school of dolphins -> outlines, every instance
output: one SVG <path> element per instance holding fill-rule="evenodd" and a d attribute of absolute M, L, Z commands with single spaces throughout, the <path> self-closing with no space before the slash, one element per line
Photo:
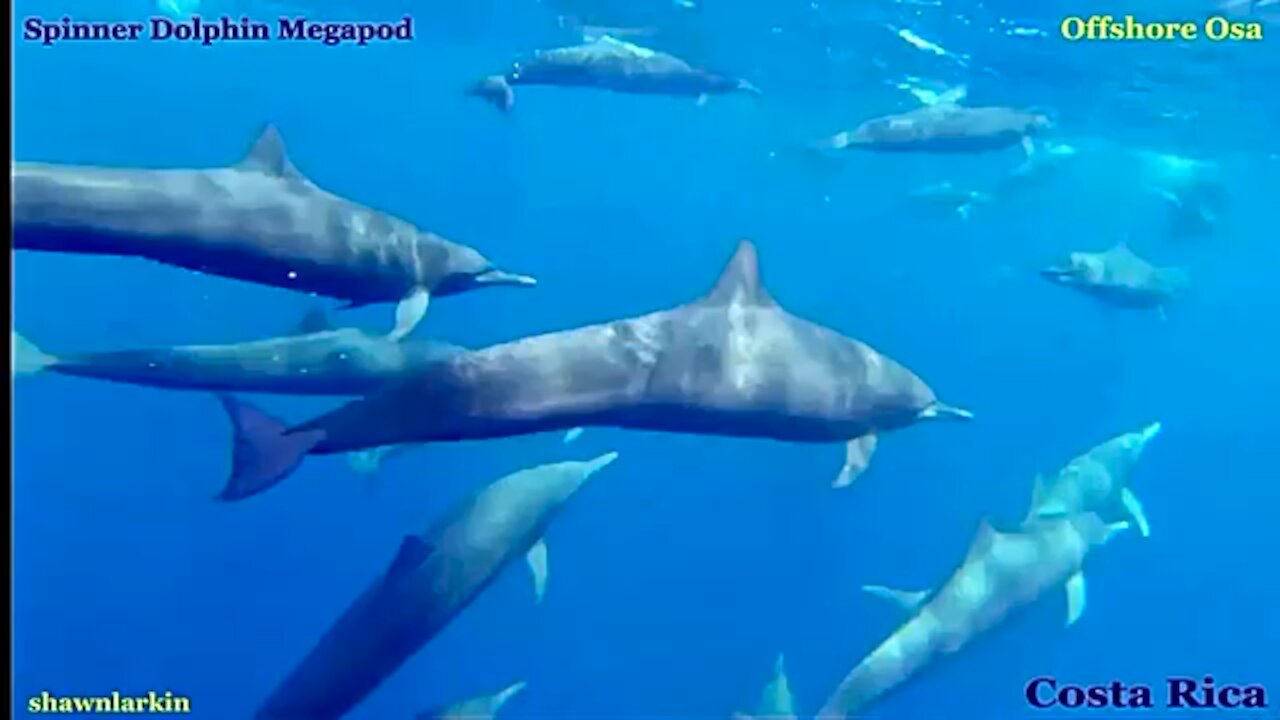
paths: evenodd
<path fill-rule="evenodd" d="M 920 423 L 981 423 L 981 419 L 895 358 L 789 311 L 766 283 L 768 258 L 749 240 L 723 239 L 725 264 L 679 306 L 472 349 L 414 335 L 433 302 L 494 287 L 512 295 L 537 291 L 537 278 L 473 248 L 319 187 L 289 161 L 280 132 L 268 124 L 241 160 L 215 169 L 107 168 L 19 162 L 13 163 L 13 250 L 141 258 L 182 269 L 343 301 L 348 306 L 391 305 L 383 331 L 338 326 L 324 310 L 308 313 L 294 333 L 247 342 L 54 354 L 14 332 L 14 376 L 42 373 L 215 394 L 233 429 L 229 475 L 219 497 L 223 502 L 244 502 L 286 480 L 309 456 L 337 454 L 368 471 L 386 454 L 422 444 L 559 432 L 568 443 L 588 428 L 603 427 L 845 447 L 833 457 L 831 485 L 849 487 L 870 467 L 878 444 Z M 527 565 L 538 601 L 549 583 L 546 528 L 588 480 L 622 458 L 610 451 L 595 458 L 533 466 L 494 480 L 402 544 L 370 583 L 258 706 L 259 720 L 319 720 L 348 714 L 457 617 L 511 564 Z M 931 589 L 903 589 L 867 582 L 865 592 L 902 607 L 902 623 L 855 663 L 814 714 L 823 720 L 857 717 L 939 658 L 955 654 L 1017 610 L 1052 592 L 1065 592 L 1068 626 L 1086 611 L 1085 560 L 1121 533 L 1147 537 L 1151 527 L 1129 478 L 1161 424 L 1152 422 L 1117 433 L 1026 484 L 1031 507 L 1016 528 L 981 523 L 955 571 Z M 522 93 L 613 92 L 684 98 L 686 102 L 769 102 L 767 88 L 604 34 L 570 46 L 541 50 L 475 81 L 468 91 L 476 113 L 519 113 Z M 1057 123 L 1038 111 L 965 104 L 963 91 L 938 95 L 910 111 L 877 117 L 813 143 L 811 150 L 836 159 L 858 152 L 989 155 L 995 163 L 1015 158 L 1010 183 L 1051 170 L 1075 151 L 1050 139 Z M 1185 270 L 1159 267 L 1119 242 L 1111 247 L 1082 247 L 1039 270 L 1046 292 L 1070 292 L 1119 312 L 1149 313 L 1155 323 L 1189 284 Z M 241 392 L 343 397 L 346 403 L 316 417 L 286 422 L 237 397 Z M 737 718 L 796 718 L 797 713 L 781 654 L 758 704 Z M 1173 221 L 1212 225 L 1212 202 L 1203 182 L 1166 188 Z M 500 691 L 421 713 L 423 718 L 491 717 L 525 686 L 516 681 Z M 919 192 L 965 216 L 981 195 L 944 184 Z M 742 704 L 726 698 L 726 718 Z"/>

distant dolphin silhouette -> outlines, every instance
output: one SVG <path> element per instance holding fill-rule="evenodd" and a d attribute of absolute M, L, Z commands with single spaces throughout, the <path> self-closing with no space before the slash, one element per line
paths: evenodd
<path fill-rule="evenodd" d="M 464 348 L 439 341 L 407 339 L 399 342 L 355 328 L 331 328 L 322 315 L 310 315 L 300 334 L 239 343 L 215 345 L 192 345 L 59 355 L 50 355 L 15 333 L 12 338 L 15 351 L 14 372 L 25 375 L 44 371 L 72 376 L 169 389 L 326 396 L 355 396 L 371 393 L 397 379 L 404 379 L 427 365 L 465 352 Z"/>
<path fill-rule="evenodd" d="M 666 53 L 638 46 L 606 35 L 579 45 L 538 51 L 526 62 L 518 63 L 507 73 L 487 77 L 472 86 L 467 93 L 484 99 L 505 112 L 514 106 L 514 85 L 532 85 L 593 88 L 624 93 L 695 97 L 702 103 L 710 95 L 740 92 L 758 96 L 761 90 L 745 80 L 721 75 L 693 67 L 685 61 Z"/>
<path fill-rule="evenodd" d="M 935 659 L 958 652 L 972 640 L 1054 587 L 1065 585 L 1068 596 L 1068 625 L 1073 623 L 1084 613 L 1086 598 L 1082 567 L 1087 554 L 1129 526 L 1125 523 L 1108 524 L 1092 513 L 1052 518 L 1032 517 L 1015 532 L 998 532 L 984 520 L 962 564 L 937 592 L 896 590 L 882 586 L 864 586 L 865 591 L 897 602 L 914 615 L 877 647 L 846 676 L 816 716 L 817 720 L 841 720 L 863 716 L 869 706 L 888 692 L 912 678 Z"/>
<path fill-rule="evenodd" d="M 1127 244 L 1122 242 L 1103 252 L 1072 252 L 1065 262 L 1048 266 L 1040 271 L 1041 276 L 1057 284 L 1074 289 L 1111 306 L 1140 309 L 1159 309 L 1163 314 L 1165 306 L 1190 285 L 1185 271 L 1177 268 L 1159 268 L 1134 253 Z"/>
<path fill-rule="evenodd" d="M 853 130 L 839 133 L 822 142 L 819 147 L 824 149 L 841 150 L 848 148 L 887 152 L 980 153 L 1020 146 L 1029 157 L 1034 153 L 1033 136 L 1053 126 L 1052 121 L 1045 114 L 998 106 L 970 107 L 944 102 L 906 112 L 867 120 Z"/>
<path fill-rule="evenodd" d="M 593 426 L 816 443 L 855 442 L 845 461 L 865 464 L 873 447 L 862 438 L 934 418 L 971 418 L 971 413 L 940 403 L 931 389 L 915 374 L 865 344 L 788 313 L 775 302 L 761 283 L 755 246 L 744 240 L 711 293 L 696 302 L 638 317 L 526 338 L 465 354 L 430 366 L 413 378 L 290 429 L 253 406 L 228 400 L 237 430 L 229 492 L 240 497 L 267 489 L 287 476 L 307 454 L 329 454 L 395 444 L 493 438 Z"/>
<path fill-rule="evenodd" d="M 530 468 L 503 477 L 459 504 L 423 535 L 408 536 L 385 572 L 356 599 L 273 693 L 255 716 L 256 720 L 334 720 L 347 714 L 478 597 L 509 562 L 541 545 L 542 535 L 561 508 L 590 477 L 618 458 L 615 452 L 584 462 L 563 462 Z"/>
<path fill-rule="evenodd" d="M 196 271 L 348 301 L 350 306 L 398 301 L 394 340 L 408 334 L 425 315 L 431 296 L 447 296 L 495 285 L 533 286 L 535 279 L 499 270 L 476 250 L 425 232 L 404 221 L 324 191 L 302 175 L 288 159 L 278 132 L 268 125 L 245 159 L 234 167 L 199 170 L 148 170 L 19 163 L 13 164 L 13 249 L 140 257 Z"/>

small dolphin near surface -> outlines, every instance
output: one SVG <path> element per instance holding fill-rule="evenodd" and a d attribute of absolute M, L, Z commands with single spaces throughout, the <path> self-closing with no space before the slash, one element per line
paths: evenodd
<path fill-rule="evenodd" d="M 835 150 L 851 148 L 885 152 L 980 153 L 1020 146 L 1029 158 L 1035 151 L 1032 137 L 1054 126 L 1049 117 L 1040 113 L 998 106 L 968 107 L 950 103 L 938 103 L 903 113 L 874 118 L 863 123 L 853 130 L 839 133 L 820 143 L 821 148 Z"/>
<path fill-rule="evenodd" d="M 794 701 L 785 669 L 784 655 L 780 653 L 776 658 L 773 669 L 773 676 L 762 692 L 760 701 L 754 714 L 734 713 L 733 720 L 796 720 L 798 716 L 795 711 Z"/>
<path fill-rule="evenodd" d="M 1186 271 L 1179 268 L 1159 268 L 1134 253 L 1124 241 L 1103 252 L 1072 252 L 1065 262 L 1043 268 L 1040 272 L 1041 276 L 1057 284 L 1074 289 L 1112 306 L 1139 309 L 1159 309 L 1163 315 L 1165 306 L 1190 285 Z"/>
<path fill-rule="evenodd" d="M 1150 528 L 1143 506 L 1128 485 L 1131 473 L 1143 454 L 1147 445 L 1161 432 L 1162 423 L 1154 422 L 1137 431 L 1125 433 L 1101 443 L 1074 459 L 1048 480 L 1038 474 L 1035 480 L 1031 508 L 1029 516 L 1048 517 L 1094 512 L 1105 518 L 1120 508 L 1135 522 L 1142 537 L 1150 537 Z"/>
<path fill-rule="evenodd" d="M 908 194 L 912 200 L 942 208 L 956 215 L 963 220 L 969 219 L 975 206 L 991 202 L 993 198 L 989 195 L 980 191 L 960 188 L 949 181 L 943 181 L 914 189 Z"/>
<path fill-rule="evenodd" d="M 901 604 L 913 616 L 870 653 L 845 678 L 817 714 L 818 720 L 841 720 L 860 716 L 874 701 L 911 678 L 937 658 L 956 653 L 977 636 L 1003 621 L 1010 613 L 1032 603 L 1046 591 L 1065 584 L 1068 597 L 1068 626 L 1077 621 L 1085 610 L 1086 596 L 1082 564 L 1089 553 L 1129 526 L 1125 523 L 1108 524 L 1095 514 L 1087 513 L 1053 518 L 1032 517 L 1015 532 L 999 532 L 984 520 L 961 566 L 936 592 L 896 590 L 882 586 L 864 586 L 865 591 Z"/>
<path fill-rule="evenodd" d="M 496 693 L 466 700 L 444 707 L 420 713 L 415 716 L 415 720 L 493 720 L 504 705 L 512 698 L 524 689 L 527 684 L 523 681 L 519 681 Z"/>
<path fill-rule="evenodd" d="M 509 562 L 539 546 L 547 527 L 564 505 L 592 476 L 618 458 L 613 451 L 591 460 L 555 463 L 522 470 L 499 479 L 455 507 L 424 534 L 406 537 L 386 571 L 360 595 L 273 693 L 254 717 L 258 720 L 332 720 L 346 715 L 475 600 Z"/>
<path fill-rule="evenodd" d="M 332 329 L 324 315 L 310 312 L 299 328 L 300 334 L 240 343 L 216 345 L 195 345 L 58 355 L 50 355 L 17 334 L 13 335 L 15 373 L 30 374 L 42 371 L 129 384 L 170 389 L 329 396 L 352 396 L 368 394 L 427 365 L 466 352 L 463 348 L 443 342 L 407 339 L 399 342 L 355 328 Z"/>
<path fill-rule="evenodd" d="M 514 106 L 514 85 L 593 88 L 635 94 L 693 97 L 703 104 L 709 96 L 739 92 L 759 96 L 762 92 L 748 81 L 693 67 L 688 62 L 667 53 L 646 48 L 608 36 L 603 36 L 580 45 L 537 51 L 527 62 L 518 62 L 506 74 L 489 76 L 472 86 L 468 92 L 487 101 L 505 112 Z"/>
<path fill-rule="evenodd" d="M 476 250 L 421 230 L 407 222 L 324 191 L 301 174 L 287 157 L 278 131 L 268 125 L 243 161 L 232 167 L 213 169 L 127 169 L 23 163 L 13 164 L 13 249 L 21 250 L 139 257 L 196 271 L 348 301 L 348 307 L 398 302 L 393 340 L 407 335 L 426 314 L 430 299 L 493 286 L 532 287 L 536 279 L 500 270 Z"/>
<path fill-rule="evenodd" d="M 972 419 L 970 412 L 941 403 L 931 389 L 914 373 L 869 346 L 791 314 L 776 303 L 761 282 L 755 245 L 744 240 L 710 293 L 698 301 L 648 315 L 531 337 L 467 353 L 428 367 L 410 379 L 290 429 L 249 407 L 235 437 L 231 487 L 246 486 L 261 491 L 285 478 L 307 454 L 333 454 L 392 444 L 486 439 L 593 426 L 814 443 L 856 442 L 863 446 L 853 456 L 866 460 L 865 436 L 903 428 L 928 419 Z"/>

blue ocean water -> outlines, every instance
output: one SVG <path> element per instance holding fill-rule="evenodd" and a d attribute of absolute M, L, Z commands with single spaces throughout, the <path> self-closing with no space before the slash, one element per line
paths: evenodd
<path fill-rule="evenodd" d="M 317 184 L 472 246 L 540 280 L 537 291 L 493 290 L 434 302 L 421 333 L 473 347 L 674 306 L 707 292 L 740 237 L 756 240 L 768 288 L 792 312 L 863 340 L 915 370 L 945 399 L 975 412 L 974 423 L 926 425 L 884 436 L 871 469 L 848 490 L 831 491 L 842 448 L 590 429 L 567 447 L 554 435 L 432 446 L 392 459 L 372 481 L 333 458 L 313 458 L 279 488 L 237 504 L 214 502 L 229 469 L 229 428 L 212 397 L 53 376 L 21 379 L 14 391 L 14 712 L 44 689 L 59 695 L 168 690 L 190 697 L 198 718 L 247 718 L 359 591 L 386 566 L 400 541 L 481 485 L 524 466 L 618 450 L 622 458 L 577 496 L 548 532 L 552 571 L 545 603 L 534 606 L 525 569 L 516 566 L 350 716 L 391 719 L 528 680 L 501 717 L 720 718 L 752 707 L 782 651 L 801 716 L 812 714 L 851 667 L 902 620 L 900 613 L 858 589 L 868 583 L 924 588 L 942 581 L 960 560 L 982 517 L 1010 527 L 1023 518 L 1036 472 L 1051 472 L 1096 443 L 1159 419 L 1166 430 L 1144 455 L 1133 480 L 1154 527 L 1149 540 L 1129 533 L 1089 559 L 1089 610 L 1068 630 L 1059 593 L 884 700 L 874 718 L 1171 717 L 1165 710 L 1033 711 L 1022 694 L 1029 678 L 1161 684 L 1174 675 L 1267 685 L 1280 707 L 1275 515 L 1280 454 L 1272 432 L 1278 392 L 1275 216 L 1278 39 L 1249 44 L 1070 44 L 1054 34 L 1064 14 L 1094 12 L 1057 2 L 1028 13 L 1011 2 L 932 5 L 705 1 L 698 7 L 488 1 L 315 6 L 300 10 L 320 20 L 415 18 L 416 40 L 358 47 L 305 44 L 26 43 L 15 30 L 14 152 L 17 160 L 132 167 L 214 167 L 237 162 L 265 121 L 279 126 L 293 162 Z M 313 299 L 127 259 L 15 255 L 15 328 L 51 351 L 243 340 L 288 332 Z M 911 190 L 940 181 L 986 188 L 1021 162 L 1017 151 L 968 156 L 846 154 L 835 167 L 797 151 L 805 142 L 917 103 L 894 84 L 909 75 L 967 87 L 969 102 L 1047 108 L 1081 156 L 1045 183 L 976 207 L 970 219 L 906 200 Z M 580 40 L 557 17 L 604 25 L 656 27 L 648 43 L 748 77 L 766 94 L 708 101 L 521 88 L 516 112 L 505 118 L 460 90 L 523 52 Z M 1102 250 L 1124 239 L 1147 258 L 1188 268 L 1195 285 L 1164 317 L 1102 306 L 1047 284 L 1034 271 L 1070 250 Z M 1140 150 L 1215 162 L 1229 203 L 1208 236 L 1175 239 Z M 148 3 L 17 1 L 14 15 L 132 20 L 155 12 Z M 336 402 L 260 396 L 262 406 L 294 421 Z M 1203 17 L 1211 7 L 1118 4 L 1097 11 Z M 376 329 L 391 322 L 390 305 L 341 312 L 342 319 Z M 199 11 L 275 16 L 275 6 L 205 1 Z M 946 53 L 919 49 L 894 32 L 905 27 Z M 1195 717 L 1268 716 L 1239 711 L 1199 710 Z"/>

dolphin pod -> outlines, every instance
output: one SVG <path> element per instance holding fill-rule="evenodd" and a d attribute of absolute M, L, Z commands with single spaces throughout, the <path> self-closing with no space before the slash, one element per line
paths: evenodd
<path fill-rule="evenodd" d="M 863 438 L 933 419 L 971 419 L 972 413 L 940 402 L 930 387 L 909 370 L 869 346 L 789 313 L 776 303 L 761 282 L 755 245 L 743 240 L 711 292 L 695 302 L 642 316 L 527 338 L 468 353 L 430 365 L 410 379 L 291 428 L 248 404 L 225 400 L 235 428 L 232 469 L 225 496 L 243 498 L 269 488 L 289 475 L 307 454 L 333 454 L 397 444 L 485 439 L 593 426 L 816 443 L 854 443 L 837 484 L 847 484 L 866 464 L 874 445 Z"/>
<path fill-rule="evenodd" d="M 477 598 L 510 561 L 539 547 L 550 522 L 587 480 L 618 458 L 612 452 L 584 462 L 573 461 L 539 466 L 502 477 L 447 512 L 424 534 L 406 537 L 386 570 L 370 584 L 268 698 L 256 715 L 257 720 L 329 720 L 343 717 Z"/>
<path fill-rule="evenodd" d="M 620 93 L 695 97 L 702 103 L 708 96 L 739 92 L 759 96 L 760 90 L 746 80 L 726 76 L 694 67 L 685 61 L 667 53 L 649 49 L 605 35 L 580 45 L 537 51 L 527 62 L 517 63 L 505 74 L 490 76 L 474 84 L 467 93 L 483 99 L 503 111 L 510 111 L 514 105 L 514 86 L 551 86 L 605 89 Z"/>
<path fill-rule="evenodd" d="M 22 163 L 13 163 L 12 246 L 17 250 L 139 257 L 200 272 L 344 300 L 351 306 L 398 302 L 393 340 L 408 334 L 426 314 L 430 299 L 493 286 L 535 286 L 534 278 L 501 270 L 477 251 L 419 229 L 405 221 L 329 193 L 308 180 L 289 160 L 277 129 L 268 125 L 245 158 L 234 167 L 198 170 L 127 169 Z"/>

